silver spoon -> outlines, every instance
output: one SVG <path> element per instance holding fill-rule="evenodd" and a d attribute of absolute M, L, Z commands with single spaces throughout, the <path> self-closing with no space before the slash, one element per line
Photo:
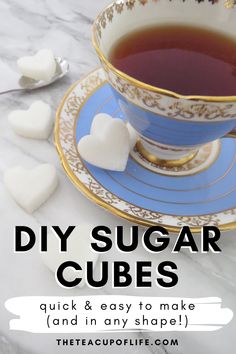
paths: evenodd
<path fill-rule="evenodd" d="M 50 81 L 38 81 L 22 76 L 20 76 L 14 73 L 12 73 L 8 77 L 8 87 L 10 88 L 4 88 L 2 91 L 0 88 L 0 95 L 11 92 L 32 90 L 44 87 L 49 85 L 61 78 L 67 74 L 69 70 L 69 65 L 68 63 L 65 59 L 58 57 L 56 59 L 55 57 L 56 65 L 56 70 L 55 74 Z"/>

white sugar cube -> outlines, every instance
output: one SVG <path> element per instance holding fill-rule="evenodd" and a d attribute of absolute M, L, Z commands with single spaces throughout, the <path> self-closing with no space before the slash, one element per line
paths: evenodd
<path fill-rule="evenodd" d="M 52 50 L 48 49 L 42 49 L 32 56 L 26 56 L 19 59 L 18 58 L 17 64 L 20 71 L 22 75 L 33 79 L 36 80 L 50 81 L 53 76 L 55 75 L 56 69 L 56 63 Z"/>
<path fill-rule="evenodd" d="M 32 104 L 28 110 L 16 110 L 11 112 L 8 117 L 10 124 L 13 129 L 15 133 L 26 138 L 39 139 L 47 139 L 49 136 L 52 129 L 53 123 L 51 109 L 50 105 L 47 104 L 42 101 L 37 101 Z"/>

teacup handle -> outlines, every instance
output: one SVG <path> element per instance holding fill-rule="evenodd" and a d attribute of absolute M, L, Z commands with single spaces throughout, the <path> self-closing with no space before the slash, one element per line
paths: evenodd
<path fill-rule="evenodd" d="M 226 138 L 236 138 L 236 129 L 235 127 L 232 131 L 225 135 Z"/>

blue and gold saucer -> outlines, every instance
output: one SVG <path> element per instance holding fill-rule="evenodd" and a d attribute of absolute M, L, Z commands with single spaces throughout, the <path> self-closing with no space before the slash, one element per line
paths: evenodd
<path fill-rule="evenodd" d="M 179 167 L 160 167 L 146 160 L 136 148 L 131 152 L 126 171 L 122 172 L 112 172 L 97 168 L 83 161 L 77 150 L 77 143 L 83 136 L 89 134 L 92 121 L 96 114 L 102 112 L 107 113 L 117 118 L 124 119 L 120 109 L 113 97 L 111 89 L 106 80 L 102 69 L 98 69 L 73 85 L 66 94 L 58 110 L 57 115 L 55 133 L 55 142 L 63 166 L 69 178 L 88 198 L 116 215 L 145 226 L 162 225 L 170 231 L 178 232 L 181 227 L 186 225 L 190 226 L 192 231 L 199 232 L 203 225 L 217 225 L 222 231 L 236 228 L 236 139 L 230 138 L 225 138 L 220 141 L 216 141 L 203 147 L 191 161 Z"/>

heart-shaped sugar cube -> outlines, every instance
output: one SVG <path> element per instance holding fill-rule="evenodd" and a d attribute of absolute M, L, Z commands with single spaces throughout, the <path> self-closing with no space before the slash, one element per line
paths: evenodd
<path fill-rule="evenodd" d="M 95 267 L 95 265 L 98 258 L 98 254 L 93 251 L 90 247 L 90 243 L 89 236 L 93 226 L 86 224 L 79 224 L 70 235 L 67 240 L 67 252 L 60 252 L 59 244 L 59 238 L 54 233 L 50 233 L 48 236 L 47 252 L 41 254 L 44 263 L 54 274 L 59 266 L 63 263 L 67 261 L 72 261 L 76 262 L 81 266 L 82 270 L 77 272 L 72 268 L 68 268 L 64 271 L 63 275 L 66 281 L 71 281 L 78 277 L 82 277 L 82 280 L 78 286 L 82 288 L 85 284 L 85 267 L 87 262 L 91 261 Z"/>
<path fill-rule="evenodd" d="M 99 113 L 101 114 L 97 114 L 94 119 L 91 128 L 91 134 L 94 135 L 102 137 L 100 138 L 102 139 L 104 132 L 104 131 L 110 123 L 112 118 L 112 120 L 114 120 L 110 115 L 103 113 Z M 138 139 L 138 134 L 135 130 L 130 124 L 131 123 L 126 123 L 126 127 L 127 127 L 129 133 L 130 149 L 131 150 L 133 149 Z"/>
<path fill-rule="evenodd" d="M 27 170 L 20 166 L 12 168 L 8 170 L 4 173 L 4 182 L 8 190 L 16 202 L 24 209 L 29 213 L 31 213 L 37 209 L 49 198 L 56 188 L 58 183 L 57 173 L 55 167 L 49 164 L 42 164 L 31 170 Z"/>
<path fill-rule="evenodd" d="M 53 76 L 55 75 L 56 69 L 56 62 L 53 53 L 50 49 L 42 49 L 32 56 L 26 56 L 19 59 L 18 58 L 17 64 L 20 71 L 22 75 L 33 79 L 36 80 L 50 81 Z"/>
<path fill-rule="evenodd" d="M 11 125 L 15 133 L 22 136 L 26 138 L 42 139 L 46 139 L 49 137 L 53 124 L 51 110 L 50 106 L 42 101 L 37 101 L 32 104 L 28 110 L 15 110 L 10 113 L 8 118 Z"/>
<path fill-rule="evenodd" d="M 126 167 L 130 150 L 130 141 L 128 129 L 122 120 L 113 118 L 106 114 L 98 114 L 94 119 L 91 128 L 91 134 L 83 137 L 78 144 L 78 150 L 83 159 L 95 166 L 109 170 L 116 171 L 124 171 Z"/>

